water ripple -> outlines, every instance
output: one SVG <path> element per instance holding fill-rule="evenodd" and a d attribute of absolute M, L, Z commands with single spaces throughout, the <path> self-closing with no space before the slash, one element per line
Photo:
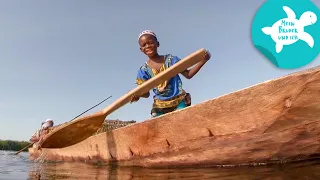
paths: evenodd
<path fill-rule="evenodd" d="M 247 167 L 209 168 L 180 168 L 162 169 L 130 167 L 102 166 L 95 166 L 82 163 L 43 163 L 29 162 L 27 153 L 20 153 L 19 155 L 15 155 L 11 152 L 0 151 L 0 180 L 13 180 L 26 179 L 30 180 L 37 179 L 54 179 L 58 180 L 67 179 L 110 179 L 129 180 L 144 179 L 148 180 L 167 179 L 174 179 L 195 180 L 216 179 L 220 180 L 229 179 L 280 179 L 320 179 L 320 161 L 313 161 L 291 164 L 282 164 L 269 166 Z"/>

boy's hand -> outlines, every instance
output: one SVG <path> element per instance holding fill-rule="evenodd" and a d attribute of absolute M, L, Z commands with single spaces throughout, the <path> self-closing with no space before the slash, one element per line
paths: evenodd
<path fill-rule="evenodd" d="M 207 50 L 204 57 L 204 61 L 207 62 L 211 57 L 211 55 L 209 51 Z"/>
<path fill-rule="evenodd" d="M 136 96 L 136 95 L 133 95 L 131 98 L 130 103 L 132 103 L 137 101 L 141 98 Z"/>

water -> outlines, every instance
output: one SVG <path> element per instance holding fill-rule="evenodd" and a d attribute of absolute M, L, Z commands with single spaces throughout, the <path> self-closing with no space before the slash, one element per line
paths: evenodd
<path fill-rule="evenodd" d="M 12 155 L 14 152 L 4 151 L 0 151 L 0 180 L 13 180 L 42 179 L 76 179 L 97 180 L 101 179 L 124 180 L 131 180 L 142 179 L 146 180 L 171 179 L 184 179 L 189 180 L 194 179 L 198 180 L 209 179 L 225 180 L 230 179 L 239 179 L 243 180 L 260 179 L 268 179 L 285 180 L 292 179 L 297 180 L 304 179 L 302 180 L 320 179 L 320 160 L 297 163 L 285 164 L 268 166 L 248 167 L 220 168 L 191 168 L 169 169 L 135 168 L 108 166 L 97 166 L 81 163 L 37 163 L 29 162 L 27 153 L 23 152 L 18 155 Z"/>

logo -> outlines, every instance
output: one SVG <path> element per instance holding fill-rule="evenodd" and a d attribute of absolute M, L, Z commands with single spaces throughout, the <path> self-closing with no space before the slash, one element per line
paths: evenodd
<path fill-rule="evenodd" d="M 320 11 L 318 7 L 309 0 L 268 0 L 260 7 L 255 16 L 252 23 L 252 39 L 254 46 L 278 68 L 289 69 L 299 68 L 308 64 L 316 58 L 320 51 L 320 22 L 316 22 L 320 16 Z"/>

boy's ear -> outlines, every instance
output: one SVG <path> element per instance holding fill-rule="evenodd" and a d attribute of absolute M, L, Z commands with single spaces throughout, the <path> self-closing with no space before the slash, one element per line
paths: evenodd
<path fill-rule="evenodd" d="M 160 45 L 159 41 L 157 41 L 157 47 L 161 46 Z"/>
<path fill-rule="evenodd" d="M 142 53 L 143 51 L 141 47 L 139 48 Z"/>

